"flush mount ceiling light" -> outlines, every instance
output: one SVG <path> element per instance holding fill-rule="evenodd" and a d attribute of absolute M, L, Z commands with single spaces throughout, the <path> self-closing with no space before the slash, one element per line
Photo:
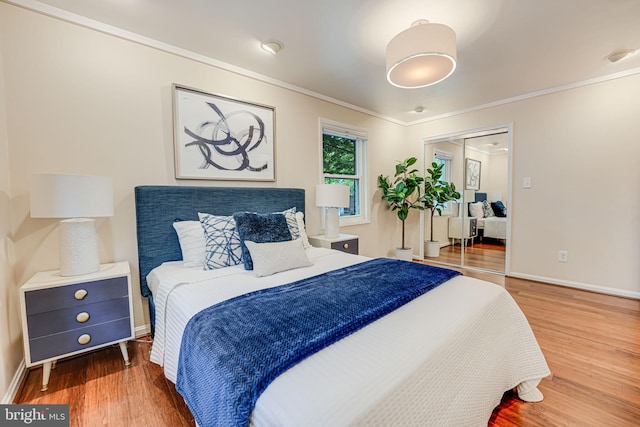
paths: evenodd
<path fill-rule="evenodd" d="M 623 50 L 618 50 L 612 53 L 605 57 L 609 62 L 614 63 L 615 63 L 628 57 L 634 54 L 637 51 L 634 49 L 625 49 Z"/>
<path fill-rule="evenodd" d="M 275 55 L 283 49 L 283 44 L 280 42 L 273 40 L 272 40 L 265 42 L 261 43 L 261 48 L 267 52 L 268 52 Z"/>
<path fill-rule="evenodd" d="M 457 57 L 455 32 L 449 27 L 442 24 L 431 23 L 426 20 L 419 20 L 413 23 L 411 27 L 395 36 L 389 43 L 386 50 L 386 61 L 387 79 L 392 85 L 402 88 L 420 88 L 435 84 L 447 78 L 455 70 Z"/>

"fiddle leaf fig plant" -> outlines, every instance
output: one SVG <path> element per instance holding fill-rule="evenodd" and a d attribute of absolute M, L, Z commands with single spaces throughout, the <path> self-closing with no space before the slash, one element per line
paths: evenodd
<path fill-rule="evenodd" d="M 430 241 L 434 242 L 433 238 L 434 216 L 436 211 L 441 216 L 442 210 L 448 202 L 460 199 L 461 195 L 456 189 L 454 183 L 442 181 L 442 170 L 444 165 L 433 162 L 431 168 L 427 169 L 427 174 L 424 178 L 424 194 L 421 199 L 425 209 L 429 210 L 431 215 L 430 234 Z"/>
<path fill-rule="evenodd" d="M 413 168 L 417 161 L 416 157 L 410 157 L 396 164 L 395 169 L 395 174 L 392 182 L 389 177 L 383 175 L 379 175 L 378 180 L 378 186 L 382 191 L 382 199 L 387 202 L 392 211 L 396 211 L 398 217 L 402 223 L 402 249 L 409 249 L 405 247 L 405 222 L 411 209 L 424 210 L 424 206 L 421 187 L 425 179 L 418 174 L 418 169 Z"/>

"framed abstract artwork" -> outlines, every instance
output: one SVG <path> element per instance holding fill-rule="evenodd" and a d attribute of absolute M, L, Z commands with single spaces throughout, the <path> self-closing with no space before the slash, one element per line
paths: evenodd
<path fill-rule="evenodd" d="M 481 166 L 481 162 L 477 160 L 466 158 L 465 161 L 465 189 L 472 190 L 480 190 Z"/>
<path fill-rule="evenodd" d="M 172 87 L 173 97 L 174 144 L 175 150 L 175 175 L 177 179 L 243 180 L 258 181 L 275 181 L 275 108 L 207 93 L 173 83 Z"/>

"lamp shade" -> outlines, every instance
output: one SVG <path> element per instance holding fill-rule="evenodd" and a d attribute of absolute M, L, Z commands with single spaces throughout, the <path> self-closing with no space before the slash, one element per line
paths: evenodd
<path fill-rule="evenodd" d="M 51 174 L 37 174 L 32 176 L 30 200 L 31 204 L 31 217 L 38 218 L 68 218 L 61 221 L 59 230 L 60 268 L 60 276 L 73 276 L 91 273 L 99 270 L 99 252 L 94 217 L 102 217 L 113 216 L 114 205 L 113 200 L 113 183 L 111 178 L 106 177 Z"/>
<path fill-rule="evenodd" d="M 110 177 L 51 174 L 37 174 L 32 176 L 30 200 L 31 205 L 31 218 L 67 218 L 90 217 L 104 217 L 113 216 L 114 209 L 113 196 L 113 181 Z"/>
<path fill-rule="evenodd" d="M 321 207 L 349 207 L 349 187 L 341 184 L 320 184 L 316 186 L 316 206 Z"/>
<path fill-rule="evenodd" d="M 395 36 L 387 45 L 386 58 L 387 79 L 392 85 L 403 88 L 417 88 L 429 86 L 445 79 L 455 71 L 457 57 L 455 32 L 449 27 L 441 24 L 431 23 L 425 20 L 415 21 L 411 27 Z"/>

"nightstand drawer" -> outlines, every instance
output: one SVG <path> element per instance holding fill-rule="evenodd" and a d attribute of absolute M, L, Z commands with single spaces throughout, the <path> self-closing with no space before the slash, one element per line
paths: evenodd
<path fill-rule="evenodd" d="M 112 322 L 104 323 L 59 334 L 50 335 L 43 337 L 29 340 L 31 361 L 33 363 L 43 360 L 78 351 L 84 351 L 106 343 L 127 339 L 132 335 L 130 325 L 130 318 L 126 317 Z M 86 344 L 82 344 L 78 341 L 84 335 L 89 335 L 89 340 Z"/>
<path fill-rule="evenodd" d="M 76 307 L 62 309 L 28 316 L 27 320 L 29 336 L 32 339 L 86 327 L 119 319 L 129 316 L 129 300 L 125 296 L 120 298 L 91 304 L 87 304 Z"/>
<path fill-rule="evenodd" d="M 35 314 L 100 302 L 128 296 L 128 277 L 115 277 L 106 279 L 38 290 L 29 291 L 25 293 L 26 314 L 29 316 Z M 86 292 L 84 296 L 82 291 Z"/>
<path fill-rule="evenodd" d="M 358 240 L 356 237 L 355 239 L 333 242 L 331 244 L 331 249 L 335 249 L 344 252 L 352 254 L 358 254 Z"/>
<path fill-rule="evenodd" d="M 328 237 L 320 235 L 318 236 L 309 236 L 309 242 L 314 246 L 337 250 L 348 253 L 359 255 L 359 239 L 357 235 L 341 234 L 336 237 Z"/>

